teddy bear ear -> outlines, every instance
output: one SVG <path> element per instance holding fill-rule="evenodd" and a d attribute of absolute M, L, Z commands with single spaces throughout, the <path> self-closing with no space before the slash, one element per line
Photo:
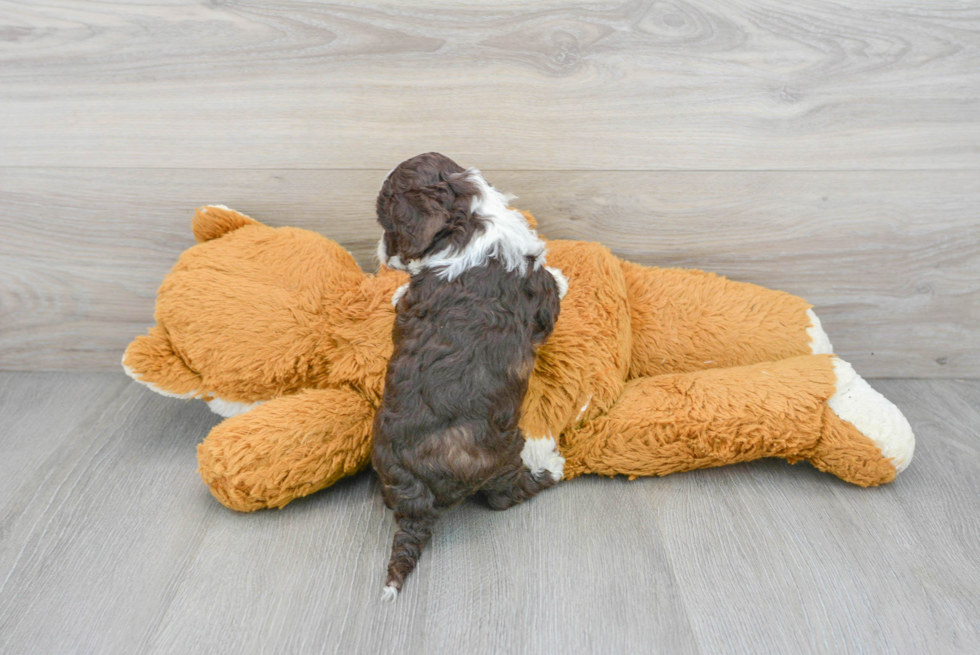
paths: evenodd
<path fill-rule="evenodd" d="M 192 224 L 193 233 L 198 243 L 208 241 L 245 226 L 263 224 L 249 217 L 223 205 L 208 205 L 197 208 Z"/>

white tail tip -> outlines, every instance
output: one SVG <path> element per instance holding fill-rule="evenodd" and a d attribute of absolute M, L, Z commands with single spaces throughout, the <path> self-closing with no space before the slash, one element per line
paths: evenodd
<path fill-rule="evenodd" d="M 397 588 L 393 586 L 389 585 L 384 588 L 382 595 L 382 602 L 394 602 L 397 597 L 399 592 Z"/>

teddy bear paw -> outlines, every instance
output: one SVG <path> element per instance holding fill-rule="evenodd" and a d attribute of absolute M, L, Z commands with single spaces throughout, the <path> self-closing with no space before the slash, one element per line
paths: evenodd
<path fill-rule="evenodd" d="M 875 444 L 885 458 L 890 459 L 898 474 L 911 463 L 915 444 L 912 428 L 900 410 L 856 373 L 850 364 L 838 358 L 834 358 L 833 366 L 836 377 L 836 392 L 828 401 L 828 405 L 838 417 L 850 423 Z"/>

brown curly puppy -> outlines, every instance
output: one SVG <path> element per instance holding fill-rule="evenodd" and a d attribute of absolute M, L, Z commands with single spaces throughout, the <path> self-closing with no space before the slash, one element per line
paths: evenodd
<path fill-rule="evenodd" d="M 507 207 L 507 198 L 488 184 L 476 169 L 465 170 L 440 153 L 427 153 L 402 162 L 385 180 L 377 202 L 378 219 L 385 232 L 377 250 L 383 264 L 411 272 L 411 282 L 395 294 L 394 351 L 388 365 L 384 396 L 374 424 L 373 465 L 380 478 L 385 501 L 398 522 L 387 576 L 385 598 L 393 600 L 416 563 L 440 513 L 477 492 L 484 494 L 492 509 L 503 510 L 558 482 L 547 470 L 530 471 L 521 460 L 525 440 L 517 424 L 537 348 L 550 336 L 560 309 L 560 296 L 566 282 L 558 270 L 545 268 L 545 246 L 520 213 Z"/>

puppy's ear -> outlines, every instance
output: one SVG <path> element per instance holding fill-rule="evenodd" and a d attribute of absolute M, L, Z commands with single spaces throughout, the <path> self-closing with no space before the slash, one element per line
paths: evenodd
<path fill-rule="evenodd" d="M 543 266 L 535 270 L 526 278 L 525 291 L 528 297 L 533 299 L 536 304 L 532 329 L 531 340 L 537 346 L 543 345 L 552 333 L 560 313 L 560 302 L 568 285 L 567 279 L 562 275 L 560 270 Z"/>
<path fill-rule="evenodd" d="M 384 187 L 378 201 L 379 222 L 393 234 L 396 250 L 404 261 L 420 258 L 429 252 L 440 249 L 448 245 L 462 246 L 461 240 L 465 240 L 478 226 L 474 223 L 471 209 L 473 197 L 480 192 L 464 172 L 442 174 L 440 182 L 398 193 L 385 194 Z"/>
<path fill-rule="evenodd" d="M 429 188 L 414 190 L 392 196 L 388 210 L 398 252 L 404 261 L 418 259 L 424 255 L 440 232 L 447 228 L 451 214 L 436 195 L 430 192 Z"/>

